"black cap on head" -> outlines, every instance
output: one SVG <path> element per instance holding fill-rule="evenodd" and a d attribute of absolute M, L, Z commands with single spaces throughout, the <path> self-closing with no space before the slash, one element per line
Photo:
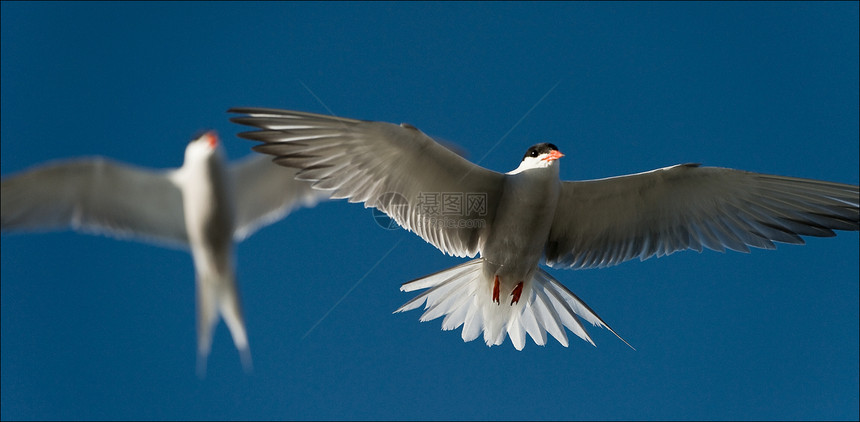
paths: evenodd
<path fill-rule="evenodd" d="M 558 148 L 554 144 L 550 143 L 540 143 L 532 146 L 528 149 L 523 158 L 523 160 L 528 157 L 537 157 L 543 154 L 548 153 L 552 151 L 558 151 Z"/>

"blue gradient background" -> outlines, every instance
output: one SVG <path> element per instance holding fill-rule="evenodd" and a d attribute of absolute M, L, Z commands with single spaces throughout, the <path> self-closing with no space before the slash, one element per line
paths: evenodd
<path fill-rule="evenodd" d="M 463 344 L 458 332 L 442 332 L 439 320 L 419 324 L 420 312 L 390 313 L 413 295 L 397 291 L 400 283 L 458 264 L 410 232 L 380 230 L 368 209 L 341 200 L 298 211 L 238 245 L 238 272 L 255 369 L 245 376 L 226 327 L 218 326 L 205 380 L 195 377 L 194 289 L 192 260 L 186 252 L 72 232 L 2 235 L 2 369 L 0 377 L 1 419 L 858 419 L 858 232 L 750 253 L 687 252 L 602 270 L 550 271 L 588 303 L 638 350 L 632 351 L 606 330 L 590 329 L 598 348 L 574 338 L 566 349 L 552 339 L 546 347 L 486 347 L 480 340 Z M 227 108 L 238 106 L 278 107 L 414 125 L 427 133 L 462 145 L 472 160 L 499 172 L 514 169 L 528 145 L 549 140 L 563 150 L 562 179 L 589 179 L 632 173 L 687 162 L 858 184 L 858 3 L 370 3 L 2 3 L 2 175 L 52 159 L 98 154 L 157 169 L 180 166 L 186 141 L 199 129 L 217 129 L 231 158 L 246 155 L 253 143 L 234 137 L 243 128 L 228 122 Z"/>

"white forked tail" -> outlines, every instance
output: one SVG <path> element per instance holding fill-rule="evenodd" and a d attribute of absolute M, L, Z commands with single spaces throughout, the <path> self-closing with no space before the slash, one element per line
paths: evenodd
<path fill-rule="evenodd" d="M 546 345 L 547 331 L 564 346 L 568 346 L 566 328 L 584 340 L 595 345 L 581 322 L 580 317 L 595 326 L 608 329 L 626 344 L 633 348 L 611 328 L 587 305 L 574 294 L 542 269 L 538 269 L 523 291 L 521 300 L 512 306 L 504 301 L 494 303 L 489 289 L 483 289 L 490 284 L 482 279 L 482 259 L 477 259 L 404 284 L 400 289 L 407 292 L 423 289 L 428 289 L 397 309 L 394 313 L 416 309 L 426 302 L 424 314 L 419 318 L 422 322 L 432 320 L 444 315 L 442 330 L 453 330 L 463 325 L 462 337 L 465 342 L 473 340 L 483 331 L 485 343 L 489 346 L 502 344 L 509 334 L 516 350 L 523 350 L 526 332 L 539 345 Z"/>
<path fill-rule="evenodd" d="M 239 354 L 245 373 L 252 373 L 253 367 L 247 333 L 235 284 L 235 280 L 225 279 L 210 275 L 210 276 L 198 276 L 196 289 L 197 301 L 197 330 L 198 336 L 197 375 L 201 378 L 205 377 L 208 356 L 210 352 L 213 338 L 213 333 L 219 321 L 219 316 L 223 319 L 229 330 Z M 199 277 L 208 277 L 203 279 Z"/>

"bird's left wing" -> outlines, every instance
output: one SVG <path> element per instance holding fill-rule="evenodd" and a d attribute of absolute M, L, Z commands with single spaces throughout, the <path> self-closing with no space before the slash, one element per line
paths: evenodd
<path fill-rule="evenodd" d="M 263 142 L 255 151 L 276 156 L 274 161 L 279 164 L 300 169 L 297 177 L 302 180 L 314 181 L 314 188 L 330 190 L 333 198 L 348 198 L 350 202 L 363 202 L 366 207 L 375 207 L 386 213 L 403 227 L 414 232 L 445 253 L 461 257 L 476 255 L 484 241 L 500 196 L 504 175 L 473 164 L 438 143 L 412 126 L 356 120 L 301 112 L 258 108 L 235 108 L 228 111 L 247 115 L 230 119 L 236 123 L 256 127 L 263 130 L 240 133 L 240 137 Z"/>
<path fill-rule="evenodd" d="M 134 237 L 161 245 L 184 248 L 188 246 L 181 191 L 171 179 L 176 170 L 155 170 L 129 165 L 101 157 L 57 161 L 36 166 L 20 173 L 2 178 L 2 231 L 19 231 L 29 230 L 44 231 L 69 228 L 121 238 Z"/>
<path fill-rule="evenodd" d="M 269 156 L 258 154 L 251 154 L 230 166 L 231 179 L 236 200 L 236 226 L 234 237 L 239 242 L 260 228 L 283 218 L 296 207 L 310 207 L 329 196 L 329 192 L 313 189 L 310 182 L 294 179 L 298 170 L 274 164 Z"/>
<path fill-rule="evenodd" d="M 703 247 L 723 251 L 727 248 L 748 253 L 749 246 L 774 250 L 774 241 L 797 244 L 805 243 L 800 236 L 834 237 L 834 230 L 858 230 L 860 219 L 858 186 L 824 181 L 762 174 L 725 168 L 701 167 L 696 164 L 684 164 L 637 174 L 587 181 L 563 182 L 556 213 L 545 250 L 546 264 L 556 268 L 586 268 L 611 266 L 637 257 L 642 260 L 686 249 L 701 251 Z"/>

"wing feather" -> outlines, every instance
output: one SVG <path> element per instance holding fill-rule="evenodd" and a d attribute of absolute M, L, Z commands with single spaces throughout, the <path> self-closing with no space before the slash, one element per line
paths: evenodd
<path fill-rule="evenodd" d="M 703 247 L 718 251 L 731 250 L 749 252 L 749 247 L 774 249 L 774 242 L 803 244 L 802 236 L 830 237 L 835 235 L 834 230 L 858 230 L 860 219 L 858 186 L 831 182 L 771 175 L 721 168 L 684 164 L 632 175 L 580 182 L 563 182 L 557 210 L 545 250 L 547 264 L 556 268 L 583 268 L 612 266 L 637 257 L 642 260 L 687 249 L 701 251 Z"/>
<path fill-rule="evenodd" d="M 312 188 L 312 183 L 294 179 L 298 171 L 272 163 L 271 157 L 260 154 L 252 154 L 230 166 L 231 179 L 236 200 L 236 229 L 233 237 L 240 241 L 264 226 L 273 223 L 285 217 L 294 209 L 301 206 L 309 207 L 328 197 L 329 193 Z"/>
<path fill-rule="evenodd" d="M 351 202 L 363 202 L 366 207 L 375 207 L 389 215 L 402 227 L 415 233 L 444 252 L 459 257 L 473 257 L 478 253 L 490 226 L 503 183 L 504 176 L 471 163 L 411 126 L 365 121 L 292 111 L 257 108 L 236 108 L 228 111 L 246 115 L 230 119 L 235 123 L 255 127 L 262 130 L 239 133 L 240 137 L 263 143 L 254 147 L 255 151 L 275 156 L 274 163 L 299 169 L 297 179 L 312 181 L 315 188 L 330 190 L 332 198 L 346 198 Z M 444 195 L 461 200 L 459 206 L 450 213 L 443 213 Z M 485 201 L 478 207 L 470 208 L 464 198 L 468 195 L 478 195 Z"/>
<path fill-rule="evenodd" d="M 2 185 L 2 229 L 43 231 L 69 228 L 121 238 L 135 237 L 164 245 L 186 247 L 188 242 L 183 212 L 181 191 L 171 180 L 172 170 L 157 171 L 141 168 L 99 157 L 60 161 L 41 165 L 15 175 L 3 177 Z"/>

